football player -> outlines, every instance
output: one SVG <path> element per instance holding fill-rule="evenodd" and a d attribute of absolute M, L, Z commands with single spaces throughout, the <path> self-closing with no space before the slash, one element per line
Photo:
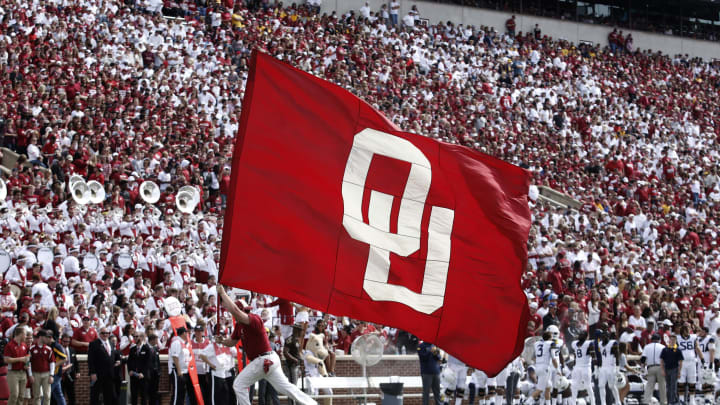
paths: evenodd
<path fill-rule="evenodd" d="M 699 382 L 701 392 L 704 396 L 707 403 L 712 403 L 712 401 L 715 385 L 715 369 L 714 365 L 715 351 L 715 338 L 709 334 L 709 328 L 704 327 L 699 330 L 697 344 L 702 355 L 700 358 L 702 363 L 702 377 L 708 375 L 707 381 L 704 377 L 700 383 Z"/>
<path fill-rule="evenodd" d="M 455 374 L 455 386 L 446 388 L 446 404 L 451 403 L 453 396 L 455 399 L 455 405 L 460 405 L 464 395 L 467 375 L 468 367 L 460 360 L 451 355 L 448 356 L 447 364 L 448 368 Z"/>
<path fill-rule="evenodd" d="M 559 360 L 557 367 L 552 370 L 550 379 L 553 383 L 553 389 L 551 395 L 552 400 L 550 404 L 554 405 L 563 403 L 563 393 L 554 382 L 559 380 L 557 379 L 564 374 L 562 371 L 565 367 L 564 358 L 562 355 L 562 350 L 564 346 L 564 342 L 561 338 L 559 328 L 555 325 L 550 325 L 546 330 L 551 333 L 551 338 L 554 344 L 554 351 L 553 356 Z M 571 394 L 568 391 L 568 396 Z"/>
<path fill-rule="evenodd" d="M 543 340 L 535 343 L 535 372 L 537 376 L 537 382 L 535 391 L 531 395 L 537 401 L 541 394 L 544 400 L 544 405 L 551 405 L 552 375 L 553 370 L 559 369 L 559 360 L 557 356 L 558 352 L 555 341 L 552 339 L 552 335 L 549 331 L 545 331 L 542 336 Z M 543 404 L 542 400 L 539 404 Z"/>
<path fill-rule="evenodd" d="M 470 404 L 473 405 L 475 393 L 477 393 L 479 405 L 492 405 L 495 392 L 495 378 L 489 378 L 486 373 L 481 370 L 475 370 L 472 375 L 472 381 L 469 385 L 470 391 Z M 491 393 L 491 388 L 492 390 L 492 396 Z"/>
<path fill-rule="evenodd" d="M 695 390 L 697 382 L 697 358 L 702 358 L 702 354 L 697 343 L 697 335 L 691 334 L 690 326 L 686 323 L 681 328 L 681 332 L 677 339 L 678 343 L 678 349 L 681 350 L 683 357 L 682 367 L 678 381 L 678 395 L 682 402 L 687 403 L 686 395 L 689 395 L 689 405 L 696 405 L 695 396 Z"/>
<path fill-rule="evenodd" d="M 575 357 L 575 363 L 571 377 L 571 405 L 576 405 L 578 393 L 581 389 L 586 391 L 591 405 L 595 405 L 595 397 L 593 389 L 592 372 L 592 362 L 595 352 L 592 341 L 587 340 L 588 336 L 587 332 L 583 332 L 578 336 L 578 340 L 574 341 L 571 346 Z"/>
<path fill-rule="evenodd" d="M 617 376 L 619 361 L 617 341 L 609 338 L 609 333 L 603 330 L 601 340 L 599 343 L 599 349 L 601 357 L 601 367 L 599 373 L 599 382 L 598 387 L 601 393 L 600 398 L 602 405 L 606 405 L 605 387 L 607 386 L 613 396 L 615 404 L 621 405 L 619 393 L 617 386 Z"/>
<path fill-rule="evenodd" d="M 497 375 L 495 379 L 496 383 L 495 400 L 495 405 L 503 405 L 503 400 L 506 396 L 505 392 L 505 388 L 507 384 L 508 377 L 511 373 L 513 367 L 513 363 L 511 362 Z"/>

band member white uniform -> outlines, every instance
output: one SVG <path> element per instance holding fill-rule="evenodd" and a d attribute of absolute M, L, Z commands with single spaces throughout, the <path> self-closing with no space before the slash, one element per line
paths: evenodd
<path fill-rule="evenodd" d="M 6 273 L 4 278 L 12 284 L 16 286 L 21 289 L 25 287 L 27 282 L 27 274 L 26 261 L 24 257 L 20 257 L 16 260 L 16 264 L 12 265 Z"/>
<path fill-rule="evenodd" d="M 609 339 L 608 332 L 603 332 L 602 340 L 599 343 L 599 349 L 601 357 L 601 366 L 598 379 L 599 381 L 598 387 L 601 393 L 605 392 L 606 385 L 613 395 L 615 405 L 620 405 L 621 403 L 616 382 L 618 367 L 618 346 L 617 341 Z M 600 394 L 601 405 L 606 405 L 606 395 Z"/>
<path fill-rule="evenodd" d="M 463 362 L 451 355 L 448 355 L 447 365 L 456 376 L 455 382 L 456 381 L 455 387 L 447 387 L 446 396 L 448 402 L 455 398 L 455 405 L 460 405 L 464 395 L 468 368 Z"/>
<path fill-rule="evenodd" d="M 551 382 L 552 370 L 559 368 L 558 350 L 550 332 L 546 331 L 542 336 L 543 340 L 535 343 L 535 370 L 537 378 L 536 390 L 531 394 L 536 400 L 541 394 L 544 398 L 544 405 L 551 405 L 550 397 L 552 386 Z M 543 404 L 542 400 L 539 404 Z"/>
<path fill-rule="evenodd" d="M 678 344 L 678 349 L 682 352 L 683 358 L 682 367 L 678 381 L 678 394 L 681 401 L 688 403 L 685 399 L 686 393 L 690 395 L 689 402 L 690 405 L 695 405 L 695 390 L 697 382 L 697 360 L 702 354 L 697 344 L 697 335 L 690 333 L 690 329 L 688 325 L 683 325 L 680 334 L 677 338 Z"/>
<path fill-rule="evenodd" d="M 590 405 L 595 405 L 595 394 L 593 391 L 592 368 L 592 361 L 595 351 L 592 341 L 587 340 L 587 332 L 583 332 L 576 341 L 572 342 L 572 350 L 575 355 L 575 365 L 572 372 L 570 390 L 572 394 L 570 401 L 570 405 L 575 405 L 577 401 L 578 390 L 587 390 L 588 398 Z"/>
<path fill-rule="evenodd" d="M 198 353 L 198 357 L 208 364 L 211 369 L 211 395 L 212 401 L 210 405 L 233 404 L 237 403 L 232 386 L 234 378 L 234 367 L 237 356 L 237 349 L 234 347 L 229 347 L 215 343 L 214 342 Z"/>

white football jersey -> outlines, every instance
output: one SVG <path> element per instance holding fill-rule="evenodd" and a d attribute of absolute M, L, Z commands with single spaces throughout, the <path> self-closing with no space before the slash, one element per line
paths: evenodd
<path fill-rule="evenodd" d="M 703 356 L 703 359 L 706 365 L 714 361 L 714 359 L 710 358 L 710 351 L 715 349 L 714 344 L 715 346 L 715 338 L 710 335 L 705 336 L 707 337 L 698 340 L 698 345 Z"/>
<path fill-rule="evenodd" d="M 552 359 L 555 355 L 558 349 L 555 347 L 555 343 L 552 339 L 548 341 L 540 341 L 535 343 L 535 355 L 536 359 L 535 364 L 538 366 L 543 366 L 547 367 L 552 365 Z"/>
<path fill-rule="evenodd" d="M 575 356 L 575 367 L 586 368 L 590 368 L 592 364 L 592 357 L 588 354 L 589 348 L 591 348 L 593 343 L 589 340 L 585 340 L 581 345 L 578 345 L 578 341 L 574 341 L 571 345 Z"/>
<path fill-rule="evenodd" d="M 696 354 L 695 349 L 697 342 L 697 335 L 691 334 L 686 338 L 681 335 L 677 336 L 678 348 L 682 352 L 684 361 L 690 361 L 696 359 Z"/>
<path fill-rule="evenodd" d="M 616 366 L 616 356 L 612 352 L 612 347 L 617 344 L 615 340 L 609 340 L 607 344 L 603 345 L 601 341 L 599 344 L 599 348 L 602 359 L 602 367 L 608 367 L 608 368 Z"/>

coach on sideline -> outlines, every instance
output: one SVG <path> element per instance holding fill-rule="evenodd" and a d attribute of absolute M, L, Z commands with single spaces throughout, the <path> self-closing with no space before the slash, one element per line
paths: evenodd
<path fill-rule="evenodd" d="M 663 370 L 663 374 L 666 378 L 667 390 L 667 399 L 670 404 L 677 404 L 679 400 L 678 396 L 677 383 L 679 375 L 679 370 L 681 370 L 684 357 L 681 350 L 678 350 L 677 340 L 677 336 L 673 335 L 669 346 L 665 348 L 661 354 L 661 362 Z"/>
<path fill-rule="evenodd" d="M 641 362 L 647 366 L 647 380 L 644 394 L 643 403 L 649 404 L 653 394 L 655 385 L 657 382 L 660 395 L 660 401 L 661 405 L 667 405 L 667 397 L 665 376 L 661 367 L 661 353 L 666 347 L 660 343 L 660 334 L 652 334 L 651 343 L 645 346 L 642 353 Z"/>

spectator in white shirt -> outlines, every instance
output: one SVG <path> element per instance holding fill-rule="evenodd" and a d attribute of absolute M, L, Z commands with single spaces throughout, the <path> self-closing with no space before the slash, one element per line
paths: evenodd
<path fill-rule="evenodd" d="M 645 318 L 642 316 L 640 307 L 636 305 L 633 309 L 633 313 L 628 319 L 628 324 L 634 327 L 634 332 L 636 337 L 640 337 L 642 331 L 647 328 L 647 324 Z"/>

